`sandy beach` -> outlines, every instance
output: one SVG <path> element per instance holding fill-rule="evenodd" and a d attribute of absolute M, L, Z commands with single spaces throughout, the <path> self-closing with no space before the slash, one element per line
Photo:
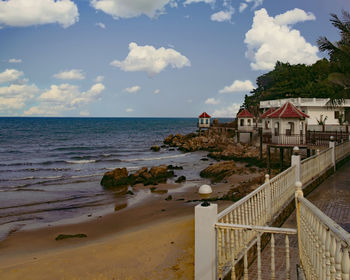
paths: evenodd
<path fill-rule="evenodd" d="M 193 279 L 194 211 L 194 206 L 200 202 L 186 202 L 190 200 L 198 199 L 197 187 L 191 187 L 175 193 L 171 201 L 165 200 L 167 193 L 153 194 L 151 198 L 135 207 L 125 208 L 104 216 L 92 216 L 90 220 L 78 223 L 56 226 L 48 226 L 34 230 L 13 232 L 4 241 L 0 242 L 0 273 L 4 279 Z M 233 182 L 223 184 L 216 184 L 213 196 L 218 196 L 226 192 Z M 58 241 L 54 239 L 60 234 L 78 234 L 85 233 L 88 238 L 72 238 Z M 180 186 L 173 184 L 161 184 L 157 186 L 157 190 L 169 190 Z M 230 201 L 220 201 L 221 210 L 229 205 Z M 146 188 L 142 186 L 136 186 L 136 190 Z"/>

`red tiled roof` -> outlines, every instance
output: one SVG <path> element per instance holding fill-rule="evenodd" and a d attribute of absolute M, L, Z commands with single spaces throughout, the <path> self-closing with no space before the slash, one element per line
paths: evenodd
<path fill-rule="evenodd" d="M 309 118 L 309 116 L 300 110 L 291 103 L 289 102 L 287 102 L 281 107 L 270 114 L 267 116 L 270 118 L 297 118 L 301 119 L 305 118 Z"/>
<path fill-rule="evenodd" d="M 276 110 L 273 108 L 269 108 L 266 112 L 262 114 L 260 118 L 265 118 L 270 114 Z"/>
<path fill-rule="evenodd" d="M 241 111 L 237 114 L 237 116 L 235 117 L 240 118 L 254 118 L 254 117 L 247 109 L 245 109 Z"/>
<path fill-rule="evenodd" d="M 201 118 L 210 118 L 212 117 L 205 112 L 204 112 L 198 117 Z"/>

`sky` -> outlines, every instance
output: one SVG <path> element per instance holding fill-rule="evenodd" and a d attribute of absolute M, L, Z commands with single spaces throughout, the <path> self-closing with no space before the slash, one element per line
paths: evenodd
<path fill-rule="evenodd" d="M 329 23 L 330 13 L 341 14 L 342 9 L 350 11 L 350 0 L 145 0 L 0 0 L 0 116 L 118 117 L 196 117 L 204 111 L 215 117 L 234 117 L 247 94 L 256 86 L 255 82 L 257 77 L 273 69 L 276 61 L 311 64 L 328 55 L 318 52 L 317 39 L 324 35 L 333 42 L 339 39 L 338 31 Z"/>

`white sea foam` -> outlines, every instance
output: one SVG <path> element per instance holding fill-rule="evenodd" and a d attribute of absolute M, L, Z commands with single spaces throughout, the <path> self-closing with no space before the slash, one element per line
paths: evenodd
<path fill-rule="evenodd" d="M 65 162 L 72 164 L 83 164 L 94 163 L 97 161 L 95 160 L 68 160 Z"/>
<path fill-rule="evenodd" d="M 127 159 L 121 161 L 127 162 L 142 161 L 163 160 L 161 159 L 177 158 L 184 157 L 188 155 L 190 155 L 190 153 L 186 153 L 186 154 L 173 155 L 169 156 L 158 157 L 144 158 Z"/>

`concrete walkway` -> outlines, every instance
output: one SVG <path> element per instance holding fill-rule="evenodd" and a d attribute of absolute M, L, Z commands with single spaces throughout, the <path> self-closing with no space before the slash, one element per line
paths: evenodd
<path fill-rule="evenodd" d="M 350 233 L 350 161 L 348 161 L 334 174 L 328 178 L 311 193 L 307 197 L 307 199 L 320 209 L 328 216 Z M 285 266 L 285 239 L 284 235 L 279 235 L 275 237 L 276 241 L 275 255 L 276 257 L 276 279 L 286 279 Z M 298 262 L 298 251 L 297 236 L 291 236 L 290 241 L 291 278 L 292 280 L 296 280 L 296 265 Z M 262 279 L 271 279 L 270 261 L 271 257 L 269 244 L 262 253 Z M 297 228 L 295 210 L 284 224 L 283 227 L 290 228 Z M 249 279 L 257 279 L 257 275 L 256 262 L 251 265 L 249 269 Z"/>

